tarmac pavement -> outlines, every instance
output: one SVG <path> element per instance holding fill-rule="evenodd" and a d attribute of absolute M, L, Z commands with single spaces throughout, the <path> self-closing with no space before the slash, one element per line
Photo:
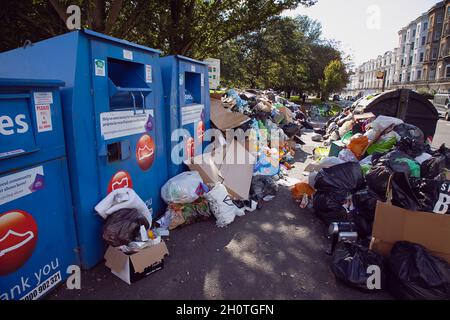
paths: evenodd
<path fill-rule="evenodd" d="M 67 290 L 64 285 L 50 295 L 48 299 L 152 299 L 196 300 L 200 299 L 265 300 L 298 300 L 309 299 L 332 300 L 393 299 L 386 292 L 372 293 L 365 293 L 338 283 L 329 267 L 330 257 L 325 254 L 330 242 L 326 238 L 327 227 L 316 218 L 312 210 L 299 208 L 298 204 L 293 201 L 288 187 L 281 187 L 278 196 L 272 201 L 264 204 L 262 208 L 241 218 L 236 218 L 235 222 L 226 228 L 222 229 L 216 228 L 214 220 L 196 224 L 172 231 L 166 242 L 171 255 L 166 259 L 164 269 L 130 286 L 123 282 L 115 276 L 101 263 L 93 269 L 82 273 L 81 290 Z M 302 138 L 308 144 L 296 154 L 297 166 L 290 172 L 290 176 L 307 181 L 302 173 L 305 166 L 311 161 L 308 157 L 319 143 L 310 142 L 312 133 L 308 132 Z M 435 148 L 446 142 L 450 144 L 450 122 L 440 121 L 434 143 Z"/>

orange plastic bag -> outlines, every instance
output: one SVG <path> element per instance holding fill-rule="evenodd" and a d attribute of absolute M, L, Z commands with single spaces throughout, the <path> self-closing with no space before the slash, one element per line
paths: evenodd
<path fill-rule="evenodd" d="M 369 139 L 365 136 L 355 138 L 351 139 L 350 143 L 349 143 L 348 147 L 358 159 L 359 161 L 365 153 L 368 147 L 369 143 Z"/>
<path fill-rule="evenodd" d="M 315 190 L 307 183 L 298 183 L 291 189 L 291 193 L 294 200 L 298 200 L 298 201 L 302 200 L 304 194 L 308 195 L 308 197 L 311 197 L 315 192 Z"/>

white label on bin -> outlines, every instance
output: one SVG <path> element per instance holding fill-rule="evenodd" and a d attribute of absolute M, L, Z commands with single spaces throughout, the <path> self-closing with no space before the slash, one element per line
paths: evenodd
<path fill-rule="evenodd" d="M 153 117 L 153 110 L 146 110 L 146 113 L 143 113 L 142 110 L 138 110 L 135 115 L 133 110 L 128 111 L 108 112 L 100 114 L 100 119 L 101 133 L 105 141 L 117 138 L 139 134 L 146 132 L 146 125 L 149 119 L 149 116 Z"/>
<path fill-rule="evenodd" d="M 191 72 L 195 72 L 195 70 L 196 70 L 194 65 L 191 65 Z"/>
<path fill-rule="evenodd" d="M 201 119 L 201 115 L 203 111 L 204 107 L 204 105 L 191 105 L 189 106 L 180 108 L 182 109 L 182 126 L 193 123 L 198 123 Z"/>
<path fill-rule="evenodd" d="M 179 86 L 182 86 L 184 83 L 184 76 L 181 72 L 179 75 Z"/>
<path fill-rule="evenodd" d="M 95 59 L 95 75 L 98 76 L 105 77 L 106 74 L 105 69 L 105 60 Z"/>
<path fill-rule="evenodd" d="M 0 205 L 2 205 L 26 196 L 35 192 L 41 190 L 45 188 L 44 172 L 42 165 L 38 167 L 34 168 L 9 175 L 0 178 Z"/>
<path fill-rule="evenodd" d="M 146 65 L 145 68 L 145 75 L 146 83 L 152 83 L 152 66 L 150 65 Z"/>
<path fill-rule="evenodd" d="M 204 87 L 205 83 L 205 80 L 203 72 L 201 75 L 201 87 Z"/>
<path fill-rule="evenodd" d="M 133 52 L 128 50 L 123 50 L 123 58 L 129 60 L 133 60 Z"/>
<path fill-rule="evenodd" d="M 52 92 L 34 92 L 34 100 L 35 104 L 39 105 L 46 104 L 53 104 L 53 96 Z"/>
<path fill-rule="evenodd" d="M 52 124 L 51 109 L 50 105 L 35 105 L 36 119 L 37 125 L 37 129 L 39 133 L 44 132 L 53 131 Z"/>

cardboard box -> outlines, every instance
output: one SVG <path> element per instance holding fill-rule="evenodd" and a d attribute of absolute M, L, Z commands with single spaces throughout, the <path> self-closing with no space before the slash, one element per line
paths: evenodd
<path fill-rule="evenodd" d="M 251 120 L 250 118 L 240 113 L 235 112 L 231 112 L 224 108 L 221 101 L 216 99 L 211 99 L 211 121 L 219 130 L 224 131 L 236 128 L 242 125 Z"/>
<path fill-rule="evenodd" d="M 105 264 L 111 271 L 115 275 L 127 283 L 131 284 L 140 280 L 164 268 L 164 257 L 170 254 L 163 240 L 158 245 L 152 246 L 130 255 L 125 254 L 117 248 L 109 246 L 104 257 L 106 261 Z"/>
<path fill-rule="evenodd" d="M 406 241 L 419 244 L 431 251 L 435 255 L 444 259 L 450 263 L 450 215 L 443 215 L 424 212 L 417 212 L 404 209 L 386 203 L 378 202 L 377 205 L 375 219 L 373 229 L 373 237 L 370 248 L 384 256 L 388 256 L 395 243 L 401 241 Z"/>
<path fill-rule="evenodd" d="M 248 152 L 244 146 L 235 140 L 229 146 L 225 146 L 223 150 L 222 156 L 217 156 L 214 160 L 214 155 L 209 153 L 198 156 L 193 159 L 193 163 L 187 164 L 190 170 L 199 172 L 200 175 L 205 183 L 210 184 L 223 183 L 227 189 L 229 194 L 236 199 L 244 200 L 248 200 L 253 175 L 254 165 L 256 161 L 255 157 Z M 238 162 L 237 159 L 243 159 L 243 163 Z"/>

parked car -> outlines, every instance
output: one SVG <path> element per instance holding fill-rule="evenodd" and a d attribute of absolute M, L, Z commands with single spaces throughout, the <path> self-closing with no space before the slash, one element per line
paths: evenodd
<path fill-rule="evenodd" d="M 450 93 L 439 93 L 435 95 L 433 100 L 433 104 L 439 112 L 440 116 L 444 117 L 446 121 L 450 121 Z"/>

